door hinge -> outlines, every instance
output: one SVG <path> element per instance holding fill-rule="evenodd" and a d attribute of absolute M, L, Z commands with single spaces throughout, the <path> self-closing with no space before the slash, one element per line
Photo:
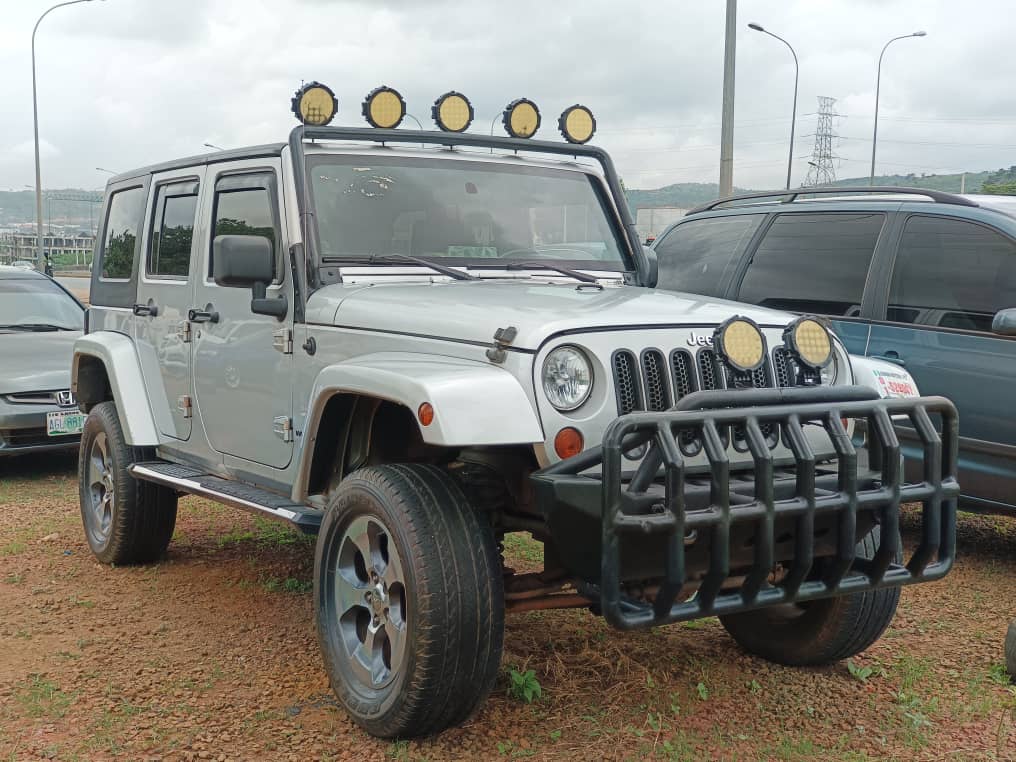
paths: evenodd
<path fill-rule="evenodd" d="M 291 328 L 283 328 L 273 333 L 272 345 L 274 349 L 284 354 L 293 354 L 293 334 Z"/>
<path fill-rule="evenodd" d="M 282 439 L 283 442 L 293 442 L 292 418 L 285 416 L 278 416 L 273 419 L 273 432 Z"/>
<path fill-rule="evenodd" d="M 187 343 L 191 342 L 192 336 L 190 321 L 184 320 L 178 325 L 177 334 L 182 343 Z"/>
<path fill-rule="evenodd" d="M 191 397 L 188 395 L 182 395 L 178 397 L 177 406 L 178 410 L 182 413 L 182 417 L 186 419 L 192 417 L 192 406 Z"/>

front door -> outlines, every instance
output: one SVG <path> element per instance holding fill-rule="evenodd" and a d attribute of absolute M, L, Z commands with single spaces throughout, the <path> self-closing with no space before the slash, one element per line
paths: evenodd
<path fill-rule="evenodd" d="M 946 396 L 958 407 L 961 443 L 960 483 L 965 495 L 1010 504 L 1016 502 L 1011 482 L 1016 476 L 1016 416 L 1012 415 L 1011 390 L 1016 374 L 1016 339 L 991 333 L 992 318 L 997 311 L 1016 306 L 1016 242 L 986 225 L 956 218 L 914 215 L 905 220 L 890 283 L 885 321 L 873 322 L 868 353 L 902 365 L 914 376 L 921 394 Z"/>
<path fill-rule="evenodd" d="M 287 467 L 293 454 L 292 407 L 292 288 L 287 273 L 284 211 L 279 201 L 279 159 L 258 159 L 209 166 L 207 180 L 210 190 L 203 202 L 207 204 L 203 218 L 212 221 L 204 241 L 204 271 L 196 278 L 190 326 L 194 336 L 194 374 L 197 403 L 206 435 L 213 448 L 224 455 L 278 469 Z M 282 321 L 273 316 L 256 314 L 251 311 L 252 292 L 248 289 L 220 287 L 212 280 L 215 235 L 263 235 L 273 244 L 275 277 L 267 293 L 268 297 L 286 296 L 291 309 Z"/>
<path fill-rule="evenodd" d="M 178 440 L 189 440 L 192 430 L 193 396 L 191 385 L 191 346 L 187 332 L 187 314 L 192 300 L 191 271 L 199 268 L 194 255 L 195 228 L 205 168 L 199 167 L 154 176 L 149 195 L 149 225 L 143 234 L 134 322 L 135 343 L 145 379 L 147 392 L 158 428 L 163 435 Z"/>

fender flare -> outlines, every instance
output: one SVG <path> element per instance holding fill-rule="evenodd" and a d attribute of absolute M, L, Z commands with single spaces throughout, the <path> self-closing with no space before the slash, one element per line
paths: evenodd
<path fill-rule="evenodd" d="M 440 446 L 530 445 L 544 442 L 542 426 L 535 408 L 519 381 L 507 370 L 477 361 L 405 352 L 382 352 L 327 366 L 318 373 L 313 386 L 303 433 L 302 459 L 293 494 L 300 494 L 306 487 L 319 433 L 319 425 L 328 400 L 339 394 L 356 394 L 401 404 L 411 412 L 425 443 Z M 434 420 L 427 427 L 420 424 L 416 413 L 425 401 L 434 408 Z"/>
<path fill-rule="evenodd" d="M 143 377 L 133 343 L 128 336 L 110 331 L 100 331 L 82 336 L 75 341 L 72 360 L 71 381 L 72 390 L 77 396 L 79 370 L 82 358 L 89 357 L 96 358 L 105 368 L 110 387 L 127 443 L 134 446 L 157 446 L 159 442 L 158 430 L 150 407 Z"/>

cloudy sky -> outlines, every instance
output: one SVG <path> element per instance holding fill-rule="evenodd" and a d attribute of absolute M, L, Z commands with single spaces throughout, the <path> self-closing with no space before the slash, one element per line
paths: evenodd
<path fill-rule="evenodd" d="M 456 88 L 472 99 L 477 115 L 472 130 L 485 132 L 506 102 L 521 95 L 535 100 L 545 114 L 541 137 L 555 137 L 556 114 L 577 101 L 592 108 L 600 125 L 596 141 L 611 151 L 629 187 L 655 187 L 682 181 L 716 182 L 718 174 L 724 21 L 723 0 L 500 0 L 348 0 L 97 0 L 57 9 L 40 24 L 37 40 L 43 187 L 101 187 L 106 177 L 96 167 L 118 170 L 203 151 L 204 141 L 228 147 L 282 140 L 293 123 L 288 99 L 303 79 L 328 83 L 339 95 L 339 123 L 359 124 L 362 97 L 381 82 L 401 90 L 412 112 L 425 122 L 435 96 Z M 926 29 L 928 37 L 895 42 L 884 57 L 880 113 L 879 170 L 926 173 L 990 169 L 1016 164 L 1016 59 L 1011 54 L 1014 27 L 1013 0 L 739 0 L 738 15 L 735 157 L 734 183 L 742 187 L 781 187 L 785 179 L 793 78 L 791 54 L 780 42 L 746 28 L 753 20 L 787 39 L 799 53 L 801 74 L 794 179 L 803 181 L 813 144 L 817 95 L 837 97 L 839 177 L 866 176 L 870 154 L 876 61 L 882 45 L 893 36 Z M 5 34 L 0 57 L 0 189 L 33 185 L 30 40 L 33 23 L 54 0 L 2 0 Z"/>

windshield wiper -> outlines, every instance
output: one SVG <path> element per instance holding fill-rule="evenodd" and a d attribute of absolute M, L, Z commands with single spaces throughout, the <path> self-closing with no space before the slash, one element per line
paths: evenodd
<path fill-rule="evenodd" d="M 372 255 L 365 257 L 325 256 L 320 259 L 324 263 L 352 263 L 369 265 L 395 263 L 409 263 L 427 267 L 437 272 L 459 280 L 479 280 L 479 278 L 468 273 L 415 256 L 399 254 Z"/>
<path fill-rule="evenodd" d="M 545 262 L 516 262 L 514 261 L 504 265 L 504 269 L 509 270 L 532 269 L 548 269 L 573 278 L 581 282 L 592 283 L 599 283 L 596 277 L 568 268 Z"/>
<path fill-rule="evenodd" d="M 16 330 L 38 332 L 42 332 L 66 330 L 69 331 L 74 329 L 66 326 L 44 323 L 21 323 L 17 324 L 12 324 L 0 325 L 0 330 Z"/>

